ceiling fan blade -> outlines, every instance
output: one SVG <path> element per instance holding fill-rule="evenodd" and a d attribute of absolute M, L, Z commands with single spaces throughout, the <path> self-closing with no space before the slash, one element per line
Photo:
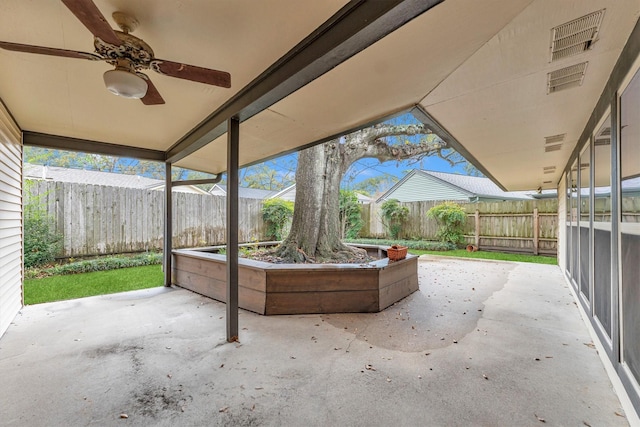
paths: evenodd
<path fill-rule="evenodd" d="M 228 88 L 231 88 L 231 78 L 229 73 L 211 69 L 164 60 L 156 59 L 151 62 L 151 68 L 158 73 L 187 80 Z"/>
<path fill-rule="evenodd" d="M 69 50 L 21 44 L 0 41 L 0 48 L 13 51 L 39 54 L 80 59 L 97 60 L 103 60 L 100 56 L 91 53 Z"/>
<path fill-rule="evenodd" d="M 61 0 L 67 7 L 85 26 L 94 36 L 99 38 L 104 41 L 113 45 L 120 46 L 122 43 L 116 34 L 92 0 Z"/>
<path fill-rule="evenodd" d="M 159 93 L 157 89 L 147 75 L 143 75 L 148 85 L 147 93 L 145 95 L 141 100 L 145 105 L 156 105 L 165 104 L 165 101 Z M 141 74 L 143 73 L 138 73 Z"/>

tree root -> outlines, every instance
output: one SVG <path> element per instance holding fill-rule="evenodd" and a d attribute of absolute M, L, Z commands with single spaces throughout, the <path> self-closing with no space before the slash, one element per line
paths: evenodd
<path fill-rule="evenodd" d="M 315 256 L 311 256 L 302 249 L 297 247 L 293 242 L 286 244 L 282 244 L 274 249 L 265 253 L 257 254 L 256 259 L 268 262 L 286 263 L 290 264 L 299 263 L 315 264 L 320 263 L 332 263 L 339 264 L 350 263 L 354 264 L 367 263 L 372 260 L 364 249 L 352 247 L 344 245 L 331 252 L 326 252 L 322 254 L 315 253 Z"/>

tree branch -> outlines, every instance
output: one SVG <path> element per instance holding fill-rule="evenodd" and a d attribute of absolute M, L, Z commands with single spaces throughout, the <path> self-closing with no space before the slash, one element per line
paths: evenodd
<path fill-rule="evenodd" d="M 424 124 L 398 125 L 380 124 L 373 127 L 361 130 L 348 135 L 345 138 L 342 160 L 342 168 L 344 173 L 354 161 L 363 158 L 375 158 L 382 162 L 392 160 L 403 160 L 411 158 L 420 158 L 431 155 L 441 155 L 441 150 L 446 148 L 446 143 L 438 138 L 424 138 L 418 143 L 393 144 L 387 138 L 394 136 L 416 136 L 420 135 L 425 137 L 433 133 Z"/>

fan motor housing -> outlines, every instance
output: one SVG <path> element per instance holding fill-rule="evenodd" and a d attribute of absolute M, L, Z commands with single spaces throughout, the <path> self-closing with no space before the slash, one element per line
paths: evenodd
<path fill-rule="evenodd" d="M 136 70 L 147 69 L 150 67 L 150 62 L 154 59 L 154 55 L 153 51 L 149 45 L 141 39 L 129 34 L 119 31 L 114 31 L 118 37 L 123 43 L 119 46 L 113 45 L 102 40 L 98 37 L 94 37 L 94 46 L 97 53 L 106 59 L 109 64 L 116 65 L 118 60 L 125 59 L 129 60 L 132 65 Z"/>

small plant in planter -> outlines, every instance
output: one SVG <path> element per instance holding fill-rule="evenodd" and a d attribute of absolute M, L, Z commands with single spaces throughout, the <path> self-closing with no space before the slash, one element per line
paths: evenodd
<path fill-rule="evenodd" d="M 439 226 L 437 237 L 443 242 L 459 245 L 464 242 L 464 236 L 463 231 L 466 220 L 466 213 L 458 204 L 451 202 L 445 202 L 431 208 L 426 214 L 428 218 L 435 219 Z"/>

